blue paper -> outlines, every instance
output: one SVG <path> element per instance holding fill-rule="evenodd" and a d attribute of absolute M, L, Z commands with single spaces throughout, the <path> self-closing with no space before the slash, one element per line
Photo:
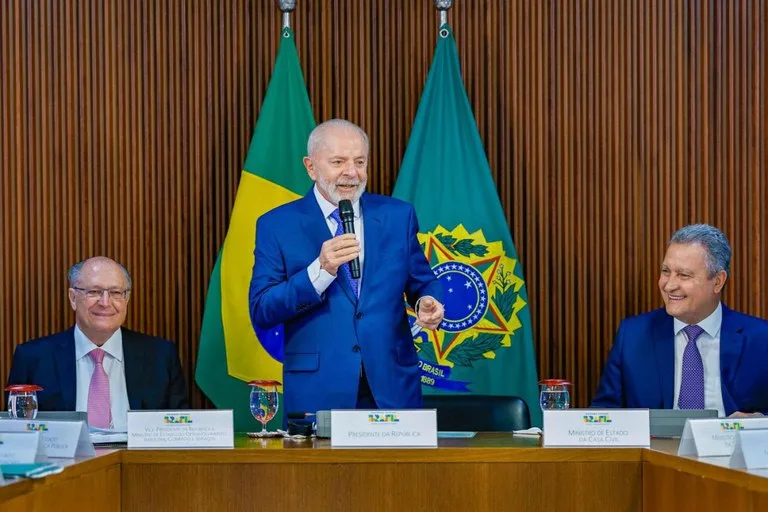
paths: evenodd
<path fill-rule="evenodd" d="M 437 435 L 438 438 L 473 438 L 477 434 L 476 432 L 462 431 L 446 431 L 442 432 L 438 432 Z"/>
<path fill-rule="evenodd" d="M 30 464 L 4 464 L 0 465 L 0 469 L 5 477 L 17 477 L 38 478 L 52 474 L 60 473 L 64 469 L 56 464 L 46 463 L 32 463 Z"/>

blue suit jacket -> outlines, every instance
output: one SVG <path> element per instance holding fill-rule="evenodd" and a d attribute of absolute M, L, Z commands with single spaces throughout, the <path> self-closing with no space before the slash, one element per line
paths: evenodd
<path fill-rule="evenodd" d="M 168 341 L 122 328 L 125 376 L 129 405 L 132 410 L 149 409 L 189 409 L 186 386 L 175 346 Z M 74 326 L 68 330 L 21 344 L 16 348 L 9 377 L 8 384 L 36 384 L 44 389 L 38 393 L 39 411 L 74 411 L 76 407 L 76 372 Z"/>
<path fill-rule="evenodd" d="M 645 314 L 625 319 L 620 326 L 602 376 L 597 393 L 592 402 L 593 407 L 673 409 L 675 352 L 673 318 L 662 308 Z M 723 305 L 720 338 L 720 363 L 722 396 L 726 415 L 736 412 L 768 412 L 768 321 L 733 311 Z"/>
<path fill-rule="evenodd" d="M 355 297 L 348 282 L 341 273 L 322 295 L 318 296 L 308 277 L 307 268 L 319 254 L 323 243 L 332 237 L 312 189 L 305 197 L 277 208 L 260 217 L 257 223 L 255 262 L 250 288 L 250 313 L 253 325 L 263 330 L 284 323 L 284 412 L 314 412 L 328 408 L 355 408 L 362 361 L 374 398 L 380 408 L 412 408 L 421 406 L 422 400 L 418 359 L 405 309 L 404 294 L 411 305 L 424 295 L 442 299 L 442 286 L 435 277 L 417 240 L 418 224 L 412 205 L 390 197 L 365 193 L 360 200 L 363 219 L 365 254 L 359 298 Z"/>

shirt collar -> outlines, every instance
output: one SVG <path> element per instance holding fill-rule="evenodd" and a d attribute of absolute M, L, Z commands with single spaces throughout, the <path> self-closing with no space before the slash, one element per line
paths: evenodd
<path fill-rule="evenodd" d="M 721 328 L 722 320 L 722 304 L 719 302 L 715 310 L 706 318 L 697 324 L 712 338 L 717 337 Z M 674 330 L 676 336 L 680 331 L 688 325 L 676 318 L 674 320 Z"/>
<path fill-rule="evenodd" d="M 336 210 L 338 207 L 330 202 L 321 195 L 316 183 L 313 188 L 314 195 L 320 207 L 323 214 L 326 219 L 330 217 L 334 210 Z M 360 204 L 359 200 L 354 201 L 352 205 L 355 219 L 360 219 Z"/>
<path fill-rule="evenodd" d="M 123 350 L 121 329 L 117 329 L 103 345 L 99 347 L 92 342 L 82 331 L 76 323 L 74 330 L 75 346 L 75 356 L 77 360 L 88 355 L 93 349 L 100 348 L 119 361 L 123 361 Z"/>

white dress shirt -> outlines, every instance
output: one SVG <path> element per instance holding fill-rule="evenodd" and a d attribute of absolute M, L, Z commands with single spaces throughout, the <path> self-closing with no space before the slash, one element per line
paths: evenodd
<path fill-rule="evenodd" d="M 120 328 L 101 347 L 106 353 L 102 363 L 109 380 L 112 422 L 112 428 L 119 431 L 127 431 L 127 413 L 129 406 L 125 376 L 122 336 Z M 76 366 L 76 410 L 87 412 L 89 390 L 91 378 L 95 368 L 95 364 L 88 354 L 93 350 L 99 347 L 90 341 L 76 324 L 74 331 Z"/>
<path fill-rule="evenodd" d="M 339 274 L 335 277 L 320 267 L 319 255 L 309 266 L 307 270 L 309 278 L 318 295 L 322 295 Z M 364 243 L 362 213 L 358 199 L 353 204 L 355 235 L 360 244 L 360 253 L 359 257 L 361 273 L 361 277 L 358 281 L 358 294 L 361 289 L 363 276 L 362 273 L 364 258 Z M 313 189 L 314 194 L 324 216 L 329 230 L 332 236 L 335 235 L 337 228 L 337 222 L 330 216 L 338 207 L 327 200 L 322 196 L 316 184 Z M 343 272 L 340 268 L 338 272 Z"/>
<path fill-rule="evenodd" d="M 706 409 L 717 409 L 719 417 L 724 417 L 725 413 L 721 385 L 720 352 L 720 336 L 722 320 L 722 307 L 719 303 L 714 312 L 698 324 L 704 331 L 697 339 L 696 344 L 700 352 L 703 364 L 704 376 L 704 400 Z M 678 410 L 678 399 L 680 394 L 683 354 L 688 341 L 683 329 L 688 325 L 674 318 L 675 346 L 675 387 L 673 408 Z"/>

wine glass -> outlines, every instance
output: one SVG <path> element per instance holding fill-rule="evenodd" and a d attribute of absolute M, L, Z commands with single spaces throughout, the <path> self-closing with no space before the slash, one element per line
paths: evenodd
<path fill-rule="evenodd" d="M 250 410 L 254 418 L 262 424 L 261 436 L 267 435 L 266 425 L 276 415 L 279 405 L 278 392 L 277 387 L 282 384 L 277 381 L 264 380 L 250 381 L 248 385 L 252 387 L 250 394 Z"/>
<path fill-rule="evenodd" d="M 9 417 L 20 419 L 35 419 L 38 411 L 38 405 L 37 392 L 42 391 L 42 387 L 35 385 L 20 384 L 16 385 L 9 385 L 4 389 L 9 392 L 7 408 L 8 408 Z"/>
<path fill-rule="evenodd" d="M 559 409 L 568 409 L 570 406 L 570 392 L 569 388 L 573 385 L 569 381 L 561 379 L 545 379 L 540 382 L 540 406 L 542 410 Z"/>

